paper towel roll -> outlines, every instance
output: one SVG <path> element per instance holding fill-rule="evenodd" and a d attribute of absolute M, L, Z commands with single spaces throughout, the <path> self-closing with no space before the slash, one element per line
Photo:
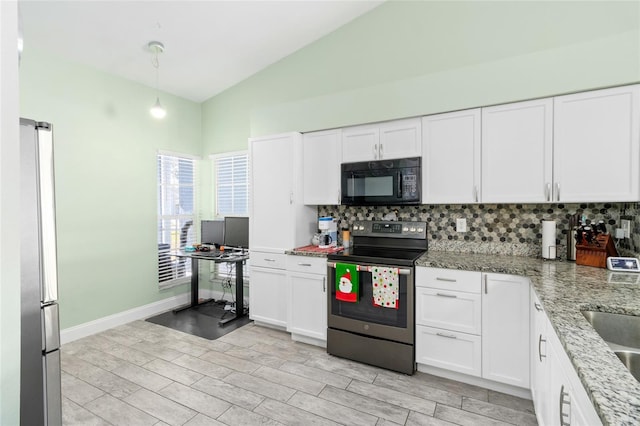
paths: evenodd
<path fill-rule="evenodd" d="M 542 257 L 546 259 L 556 259 L 556 222 L 552 220 L 542 220 Z"/>

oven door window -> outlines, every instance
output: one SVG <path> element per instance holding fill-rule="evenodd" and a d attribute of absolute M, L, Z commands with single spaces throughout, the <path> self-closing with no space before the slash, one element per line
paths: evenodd
<path fill-rule="evenodd" d="M 407 306 L 408 302 L 407 285 L 408 280 L 406 275 L 399 275 L 399 300 L 398 309 L 381 307 L 374 305 L 373 300 L 372 272 L 359 271 L 359 296 L 357 302 L 345 302 L 336 299 L 336 295 L 335 280 L 329 280 L 335 284 L 331 288 L 331 314 L 345 318 L 394 327 L 403 328 L 407 328 Z"/>

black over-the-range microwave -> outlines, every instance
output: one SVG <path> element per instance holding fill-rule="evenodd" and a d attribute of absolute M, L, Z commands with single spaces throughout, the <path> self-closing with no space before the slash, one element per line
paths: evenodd
<path fill-rule="evenodd" d="M 342 163 L 341 168 L 341 204 L 346 205 L 416 205 L 421 203 L 421 157 L 372 161 L 353 163 Z"/>

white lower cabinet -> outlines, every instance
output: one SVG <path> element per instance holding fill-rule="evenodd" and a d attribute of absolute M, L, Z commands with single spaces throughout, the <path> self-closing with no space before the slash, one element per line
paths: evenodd
<path fill-rule="evenodd" d="M 480 273 L 433 268 L 417 267 L 416 275 L 416 363 L 422 364 L 476 376 L 481 376 L 481 316 Z"/>
<path fill-rule="evenodd" d="M 529 279 L 523 277 L 501 274 L 483 274 L 482 307 L 482 336 L 483 340 L 482 359 L 482 376 L 487 379 L 528 389 L 530 385 L 529 374 L 529 303 L 530 283 Z"/>
<path fill-rule="evenodd" d="M 532 328 L 535 332 L 532 337 L 532 345 L 531 390 L 538 423 L 543 426 L 548 425 L 579 426 L 593 426 L 602 424 L 577 374 L 535 294 L 531 294 L 535 311 L 532 315 Z"/>
<path fill-rule="evenodd" d="M 462 373 L 521 388 L 529 389 L 529 280 L 522 277 L 500 274 L 484 274 L 477 272 L 417 267 L 416 272 L 416 363 Z"/>
<path fill-rule="evenodd" d="M 260 323 L 286 328 L 287 324 L 287 300 L 285 263 L 286 255 L 278 253 L 272 253 L 252 252 L 251 255 L 250 279 L 249 283 L 250 311 L 250 319 Z"/>
<path fill-rule="evenodd" d="M 287 260 L 287 291 L 289 303 L 287 331 L 291 333 L 293 339 L 320 345 L 326 344 L 327 318 L 327 274 L 326 259 L 293 255 L 288 255 Z M 309 341 L 304 339 L 304 336 L 315 340 Z"/>
<path fill-rule="evenodd" d="M 535 410 L 539 424 L 544 425 L 543 419 L 549 419 L 551 407 L 550 400 L 550 392 L 551 388 L 548 363 L 549 364 L 547 333 L 547 319 L 541 304 L 532 287 L 531 289 L 530 322 L 531 335 L 530 354 L 530 387 Z"/>

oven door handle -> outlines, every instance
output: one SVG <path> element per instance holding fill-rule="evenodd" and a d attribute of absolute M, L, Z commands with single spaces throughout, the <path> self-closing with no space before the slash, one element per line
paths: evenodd
<path fill-rule="evenodd" d="M 373 267 L 372 266 L 356 265 L 358 271 L 369 272 L 371 272 Z M 398 268 L 398 274 L 401 275 L 409 275 L 413 272 L 409 269 Z M 336 266 L 336 262 L 327 262 L 327 266 L 331 268 L 335 268 Z"/>

